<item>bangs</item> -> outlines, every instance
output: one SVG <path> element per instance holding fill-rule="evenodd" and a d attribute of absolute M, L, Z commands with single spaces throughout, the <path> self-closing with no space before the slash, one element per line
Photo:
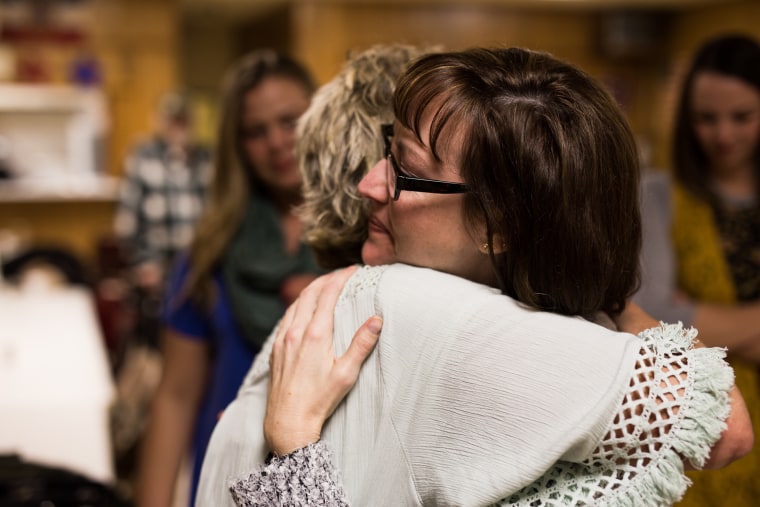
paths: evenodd
<path fill-rule="evenodd" d="M 470 122 L 464 121 L 472 107 L 472 101 L 467 99 L 465 81 L 460 74 L 461 70 L 452 65 L 448 65 L 445 57 L 441 55 L 430 55 L 417 61 L 400 80 L 394 98 L 394 112 L 397 120 L 405 127 L 411 130 L 422 144 L 420 133 L 422 119 L 429 111 L 433 114 L 429 135 L 431 152 L 437 161 L 441 161 L 438 144 L 443 132 L 451 121 L 461 131 L 464 125 L 463 140 L 469 137 Z"/>

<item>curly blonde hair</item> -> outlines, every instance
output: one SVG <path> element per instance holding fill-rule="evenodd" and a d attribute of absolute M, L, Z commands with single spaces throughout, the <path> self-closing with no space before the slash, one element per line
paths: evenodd
<path fill-rule="evenodd" d="M 304 224 L 305 241 L 311 245 L 320 264 L 327 268 L 336 268 L 361 261 L 361 247 L 367 235 L 368 205 L 357 191 L 357 186 L 370 167 L 383 157 L 383 146 L 380 130 L 381 124 L 393 122 L 392 98 L 397 79 L 414 59 L 434 50 L 399 44 L 375 46 L 349 57 L 337 75 L 317 91 L 308 110 L 300 118 L 297 130 L 296 152 L 303 181 L 304 202 L 297 211 Z"/>

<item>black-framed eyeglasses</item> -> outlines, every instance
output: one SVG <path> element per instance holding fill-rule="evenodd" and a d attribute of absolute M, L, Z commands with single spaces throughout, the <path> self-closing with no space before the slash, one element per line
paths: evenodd
<path fill-rule="evenodd" d="M 385 158 L 387 159 L 389 192 L 393 197 L 394 201 L 398 200 L 402 190 L 440 194 L 450 194 L 467 193 L 469 189 L 466 184 L 462 183 L 420 178 L 404 175 L 395 160 L 391 151 L 391 143 L 394 133 L 392 124 L 386 124 L 381 126 L 385 150 Z"/>

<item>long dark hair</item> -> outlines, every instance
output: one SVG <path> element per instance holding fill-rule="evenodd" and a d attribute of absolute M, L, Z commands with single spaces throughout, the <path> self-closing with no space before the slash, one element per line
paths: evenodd
<path fill-rule="evenodd" d="M 717 198 L 710 186 L 710 171 L 709 162 L 694 132 L 692 125 L 692 114 L 690 104 L 690 98 L 695 79 L 698 74 L 707 71 L 740 79 L 760 92 L 760 45 L 751 37 L 735 34 L 730 34 L 714 38 L 704 43 L 694 56 L 689 70 L 683 84 L 676 116 L 673 156 L 674 172 L 676 179 L 689 191 L 713 205 L 717 204 Z M 754 165 L 757 176 L 757 194 L 760 195 L 760 143 L 758 143 Z"/>
<path fill-rule="evenodd" d="M 521 49 L 477 49 L 460 52 L 435 54 L 420 58 L 399 81 L 394 103 L 396 118 L 419 136 L 421 118 L 432 106 L 434 115 L 430 131 L 430 149 L 438 157 L 437 146 L 449 141 L 454 130 L 462 133 L 462 175 L 472 190 L 464 197 L 465 216 L 474 227 L 485 222 L 489 245 L 503 241 L 504 253 L 489 253 L 503 292 L 532 307 L 563 314 L 585 316 L 601 310 L 614 315 L 622 310 L 627 299 L 638 288 L 641 227 L 638 203 L 639 165 L 634 137 L 620 109 L 599 83 L 582 71 L 547 54 Z"/>

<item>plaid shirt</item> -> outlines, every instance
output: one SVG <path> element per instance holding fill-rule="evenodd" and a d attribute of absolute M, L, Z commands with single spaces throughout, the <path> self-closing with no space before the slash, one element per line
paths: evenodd
<path fill-rule="evenodd" d="M 131 261 L 136 264 L 148 261 L 155 261 L 165 268 L 172 260 L 177 252 L 187 247 L 192 239 L 195 224 L 201 213 L 212 170 L 210 150 L 200 146 L 194 146 L 189 149 L 187 159 L 183 161 L 170 158 L 165 143 L 157 139 L 138 147 L 127 159 L 121 187 L 115 222 L 115 234 L 128 245 Z"/>

